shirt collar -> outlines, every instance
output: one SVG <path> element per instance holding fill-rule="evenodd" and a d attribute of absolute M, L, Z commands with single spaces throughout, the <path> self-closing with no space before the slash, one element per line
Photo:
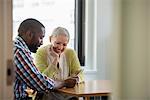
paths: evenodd
<path fill-rule="evenodd" d="M 21 38 L 23 37 L 17 36 L 15 39 L 15 43 L 14 41 L 15 45 L 16 46 L 20 48 L 23 48 L 30 52 L 30 51 L 27 45 L 23 39 Z"/>

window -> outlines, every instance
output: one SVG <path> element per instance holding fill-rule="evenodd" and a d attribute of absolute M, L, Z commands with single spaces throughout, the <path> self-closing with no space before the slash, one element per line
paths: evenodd
<path fill-rule="evenodd" d="M 75 34 L 76 32 L 75 37 L 75 48 L 78 54 L 79 60 L 81 64 L 81 66 L 84 66 L 85 64 L 85 0 L 76 0 L 75 5 Z"/>
<path fill-rule="evenodd" d="M 84 47 L 85 47 L 84 43 L 85 39 L 84 40 L 85 20 L 85 9 L 84 3 L 85 5 L 85 0 L 13 0 L 13 39 L 15 38 L 18 33 L 17 32 L 18 27 L 21 22 L 25 19 L 30 17 L 35 18 L 42 22 L 45 26 L 46 28 L 46 32 L 45 37 L 43 41 L 43 45 L 49 44 L 49 36 L 54 28 L 60 26 L 67 28 L 70 33 L 70 38 L 71 36 L 68 46 L 76 50 L 79 58 L 79 60 L 82 66 L 84 66 L 85 58 Z"/>
<path fill-rule="evenodd" d="M 49 36 L 53 30 L 55 28 L 59 26 L 63 26 L 63 27 L 67 28 L 70 33 L 70 41 L 68 45 L 68 47 L 74 48 L 74 42 L 75 34 L 74 36 L 75 31 L 74 24 L 74 16 L 75 0 L 13 0 L 13 39 L 18 34 L 17 31 L 19 25 L 24 19 L 29 18 L 35 18 L 42 22 L 45 26 L 46 28 L 46 32 L 45 37 L 43 41 L 43 43 L 44 45 L 49 44 Z"/>

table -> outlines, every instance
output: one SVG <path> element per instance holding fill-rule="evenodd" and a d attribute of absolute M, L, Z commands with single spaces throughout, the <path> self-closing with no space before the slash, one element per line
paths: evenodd
<path fill-rule="evenodd" d="M 76 84 L 74 88 L 64 88 L 58 89 L 59 92 L 69 95 L 80 97 L 85 97 L 85 100 L 90 100 L 90 97 L 93 96 L 110 96 L 111 92 L 110 80 L 94 80 L 90 81 L 85 81 L 84 83 Z"/>

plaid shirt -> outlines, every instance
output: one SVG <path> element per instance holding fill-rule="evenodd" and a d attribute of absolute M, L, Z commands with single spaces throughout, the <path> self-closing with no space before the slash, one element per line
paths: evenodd
<path fill-rule="evenodd" d="M 27 97 L 27 94 L 25 90 L 26 90 L 27 86 L 32 89 L 38 91 L 43 92 L 47 92 L 53 89 L 54 85 L 54 81 L 45 76 L 40 73 L 36 67 L 33 62 L 33 60 L 31 56 L 31 53 L 23 39 L 21 37 L 17 36 L 14 42 L 14 57 L 15 71 L 16 77 L 15 75 L 14 92 L 14 98 L 17 99 Z"/>

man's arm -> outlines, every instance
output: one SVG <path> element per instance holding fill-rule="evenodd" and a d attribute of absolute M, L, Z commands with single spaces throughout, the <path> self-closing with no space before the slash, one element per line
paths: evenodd
<path fill-rule="evenodd" d="M 21 78 L 29 87 L 35 90 L 40 91 L 48 91 L 54 88 L 55 82 L 47 77 L 41 74 L 37 69 L 33 62 L 32 57 L 31 57 L 29 52 L 19 49 L 20 50 L 18 50 L 15 52 L 14 59 L 16 67 L 16 73 L 17 77 Z"/>

